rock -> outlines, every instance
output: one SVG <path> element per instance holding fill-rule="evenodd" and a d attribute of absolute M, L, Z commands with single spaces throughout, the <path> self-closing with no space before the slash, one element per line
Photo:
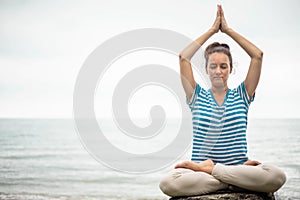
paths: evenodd
<path fill-rule="evenodd" d="M 214 193 L 207 194 L 203 195 L 196 196 L 182 197 L 174 197 L 169 200 L 275 200 L 273 193 L 261 193 L 249 191 L 239 191 L 225 190 L 221 190 Z"/>

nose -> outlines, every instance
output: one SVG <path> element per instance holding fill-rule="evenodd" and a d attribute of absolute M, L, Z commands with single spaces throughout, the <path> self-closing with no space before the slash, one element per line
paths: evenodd
<path fill-rule="evenodd" d="M 221 70 L 219 66 L 217 67 L 216 68 L 216 72 L 215 70 L 216 74 L 221 74 Z"/>

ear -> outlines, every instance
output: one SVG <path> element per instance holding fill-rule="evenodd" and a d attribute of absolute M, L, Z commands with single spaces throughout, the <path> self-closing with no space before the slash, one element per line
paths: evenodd
<path fill-rule="evenodd" d="M 230 75 L 232 73 L 233 69 L 233 67 L 230 67 Z"/>

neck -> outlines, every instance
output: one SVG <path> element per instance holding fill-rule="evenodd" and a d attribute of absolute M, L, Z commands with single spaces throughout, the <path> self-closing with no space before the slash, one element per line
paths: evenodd
<path fill-rule="evenodd" d="M 225 94 L 228 90 L 228 86 L 227 85 L 225 86 L 220 87 L 212 86 L 211 89 L 213 93 L 222 94 L 225 92 Z"/>

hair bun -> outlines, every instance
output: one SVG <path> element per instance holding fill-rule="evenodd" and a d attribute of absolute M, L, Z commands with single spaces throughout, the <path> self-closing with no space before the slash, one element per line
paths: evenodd
<path fill-rule="evenodd" d="M 224 43 L 220 44 L 220 46 L 221 46 L 229 50 L 230 50 L 230 49 L 229 45 L 228 45 Z"/>
<path fill-rule="evenodd" d="M 215 42 L 211 44 L 206 48 L 206 52 L 207 52 L 213 49 L 214 48 L 219 47 L 223 47 L 229 50 L 230 50 L 230 49 L 229 45 L 228 45 L 224 43 Z"/>

